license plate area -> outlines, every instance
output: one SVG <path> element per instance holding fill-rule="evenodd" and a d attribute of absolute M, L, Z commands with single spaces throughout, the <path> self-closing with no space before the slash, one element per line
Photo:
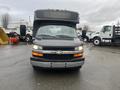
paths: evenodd
<path fill-rule="evenodd" d="M 51 64 L 53 68 L 62 68 L 66 66 L 65 63 L 66 62 L 52 62 Z"/>

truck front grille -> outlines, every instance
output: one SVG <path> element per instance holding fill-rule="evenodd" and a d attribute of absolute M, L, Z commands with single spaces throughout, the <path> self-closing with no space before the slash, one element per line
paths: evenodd
<path fill-rule="evenodd" d="M 43 50 L 57 50 L 70 51 L 74 51 L 74 47 L 43 47 Z"/>
<path fill-rule="evenodd" d="M 73 59 L 73 54 L 63 54 L 65 55 L 61 54 L 63 55 L 51 54 L 44 54 L 44 58 L 43 56 L 44 59 L 54 60 L 58 61 L 56 60 L 69 60 Z"/>

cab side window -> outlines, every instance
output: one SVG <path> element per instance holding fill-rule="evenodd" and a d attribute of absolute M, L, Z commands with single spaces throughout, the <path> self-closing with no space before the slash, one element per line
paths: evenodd
<path fill-rule="evenodd" d="M 104 27 L 102 31 L 103 33 L 108 32 L 110 32 L 112 28 L 111 26 L 108 26 Z"/>

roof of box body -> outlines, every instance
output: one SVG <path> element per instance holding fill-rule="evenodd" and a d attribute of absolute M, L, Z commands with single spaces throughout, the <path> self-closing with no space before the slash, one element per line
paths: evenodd
<path fill-rule="evenodd" d="M 47 9 L 45 10 L 36 10 L 35 13 L 34 17 L 34 21 L 39 20 L 40 20 L 47 21 L 45 20 L 50 21 L 63 21 L 75 23 L 79 23 L 79 14 L 76 12 L 65 10 L 57 10 Z"/>

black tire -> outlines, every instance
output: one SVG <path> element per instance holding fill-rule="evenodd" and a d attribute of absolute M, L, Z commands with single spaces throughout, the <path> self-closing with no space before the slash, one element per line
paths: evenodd
<path fill-rule="evenodd" d="M 78 66 L 80 67 L 71 68 L 72 71 L 81 71 L 79 70 L 83 67 L 82 66 Z"/>
<path fill-rule="evenodd" d="M 85 42 L 89 42 L 89 38 L 87 37 L 85 37 L 84 40 Z"/>
<path fill-rule="evenodd" d="M 101 44 L 101 39 L 99 38 L 94 38 L 93 40 L 93 44 L 96 46 L 100 46 Z"/>
<path fill-rule="evenodd" d="M 39 67 L 35 66 L 31 66 L 34 68 L 32 69 L 36 71 L 39 70 Z"/>
<path fill-rule="evenodd" d="M 29 35 L 28 34 L 25 38 L 26 43 L 27 42 L 31 42 L 32 41 L 32 37 Z"/>

